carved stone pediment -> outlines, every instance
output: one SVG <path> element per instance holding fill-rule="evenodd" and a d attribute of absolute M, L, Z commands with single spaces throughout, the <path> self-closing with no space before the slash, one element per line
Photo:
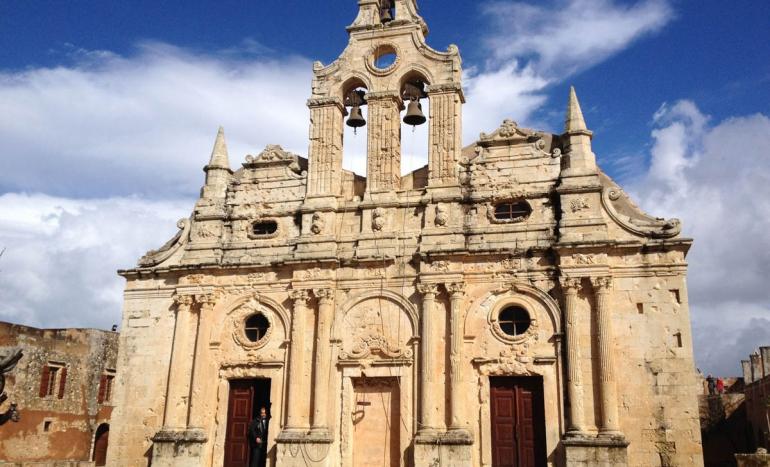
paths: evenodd
<path fill-rule="evenodd" d="M 242 164 L 246 168 L 257 168 L 266 166 L 283 165 L 289 166 L 293 169 L 300 170 L 298 159 L 298 155 L 285 150 L 279 145 L 267 145 L 265 149 L 257 156 L 249 155 L 246 156 L 246 161 Z"/>
<path fill-rule="evenodd" d="M 605 174 L 601 174 L 601 180 L 604 187 L 602 194 L 602 204 L 607 212 L 617 224 L 626 230 L 639 236 L 657 238 L 673 238 L 681 233 L 681 221 L 675 218 L 669 219 L 659 218 L 648 215 L 633 202 L 628 195 Z"/>
<path fill-rule="evenodd" d="M 532 143 L 542 140 L 544 134 L 531 129 L 519 127 L 516 121 L 506 119 L 497 130 L 490 134 L 482 133 L 480 135 L 479 142 L 482 146 L 491 145 L 495 143 L 502 143 L 506 144 L 527 142 Z"/>
<path fill-rule="evenodd" d="M 151 250 L 144 255 L 138 262 L 139 267 L 151 267 L 156 266 L 172 256 L 179 248 L 187 243 L 189 238 L 191 223 L 189 219 L 180 219 L 177 223 L 177 227 L 180 229 L 175 236 L 160 248 L 156 250 Z"/>

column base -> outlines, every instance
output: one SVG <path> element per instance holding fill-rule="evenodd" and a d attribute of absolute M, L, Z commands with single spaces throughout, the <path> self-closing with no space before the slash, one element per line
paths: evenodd
<path fill-rule="evenodd" d="M 601 467 L 609 465 L 616 467 L 628 467 L 627 452 L 628 443 L 622 435 L 615 437 L 595 437 L 590 436 L 574 436 L 566 437 L 561 441 L 564 447 L 565 459 L 565 466 L 570 467 Z"/>
<path fill-rule="evenodd" d="M 168 467 L 180 467 L 192 465 L 198 465 L 202 462 L 203 448 L 208 440 L 204 430 L 196 428 L 182 429 L 166 428 L 164 427 L 153 436 L 152 458 L 153 466 Z"/>
<path fill-rule="evenodd" d="M 446 432 L 429 429 L 422 430 L 414 437 L 414 467 L 432 467 L 438 465 L 445 467 L 472 467 L 472 454 L 473 436 L 467 429 L 452 429 Z"/>
<path fill-rule="evenodd" d="M 286 429 L 281 432 L 276 439 L 277 454 L 276 459 L 278 465 L 282 467 L 331 467 L 333 459 L 330 455 L 333 437 L 328 428 L 315 428 L 313 429 Z"/>

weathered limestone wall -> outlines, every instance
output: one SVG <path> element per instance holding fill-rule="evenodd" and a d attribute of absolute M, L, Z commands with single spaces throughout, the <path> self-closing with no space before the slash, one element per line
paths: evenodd
<path fill-rule="evenodd" d="M 39 461 L 90 461 L 95 433 L 100 424 L 109 423 L 114 400 L 100 402 L 98 395 L 101 375 L 114 372 L 116 365 L 118 333 L 87 329 L 40 329 L 0 322 L 0 349 L 20 347 L 25 354 L 16 368 L 7 377 L 5 389 L 9 398 L 7 403 L 17 403 L 21 418 L 18 423 L 10 422 L 3 425 L 0 441 L 0 460 L 31 465 Z M 53 395 L 40 397 L 43 367 L 52 363 L 61 367 L 55 386 Z M 62 387 L 62 372 L 66 367 L 66 374 Z"/>

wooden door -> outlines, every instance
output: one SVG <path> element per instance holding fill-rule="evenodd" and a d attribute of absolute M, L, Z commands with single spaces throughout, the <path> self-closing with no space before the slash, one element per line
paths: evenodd
<path fill-rule="evenodd" d="M 95 466 L 106 466 L 106 458 L 108 446 L 109 430 L 109 425 L 103 424 L 98 427 L 95 438 L 93 455 L 93 459 Z"/>
<path fill-rule="evenodd" d="M 491 393 L 492 455 L 494 467 L 538 467 L 546 465 L 544 408 L 542 382 L 542 378 L 492 378 L 490 382 Z"/>
<path fill-rule="evenodd" d="M 249 461 L 249 450 L 248 427 L 253 415 L 254 388 L 251 382 L 231 381 L 230 390 L 225 447 L 225 458 L 224 467 L 248 467 Z"/>
<path fill-rule="evenodd" d="M 398 382 L 395 378 L 382 377 L 372 378 L 354 378 L 353 383 L 355 398 L 355 402 L 352 420 L 353 424 L 353 466 L 358 467 L 397 467 L 401 465 L 400 446 L 400 402 Z"/>

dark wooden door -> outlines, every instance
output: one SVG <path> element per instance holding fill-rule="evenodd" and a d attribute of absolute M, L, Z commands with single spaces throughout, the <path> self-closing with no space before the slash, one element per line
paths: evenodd
<path fill-rule="evenodd" d="M 95 439 L 93 456 L 93 460 L 96 466 L 105 466 L 109 439 L 109 425 L 103 424 L 98 427 Z"/>
<path fill-rule="evenodd" d="M 546 465 L 545 444 L 545 429 L 542 378 L 492 378 L 490 382 L 491 394 L 492 451 L 494 467 L 538 467 Z"/>
<path fill-rule="evenodd" d="M 224 467 L 248 467 L 249 461 L 249 454 L 248 427 L 253 415 L 254 388 L 251 382 L 231 381 L 230 390 L 225 447 L 225 458 Z"/>

